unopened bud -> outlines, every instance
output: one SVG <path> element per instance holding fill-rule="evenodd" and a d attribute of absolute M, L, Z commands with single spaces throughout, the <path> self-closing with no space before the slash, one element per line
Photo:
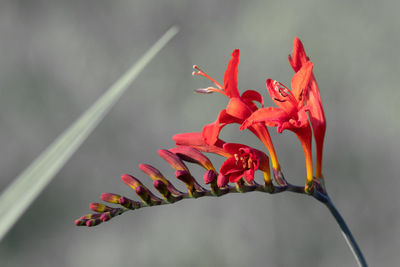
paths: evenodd
<path fill-rule="evenodd" d="M 96 219 L 90 219 L 86 221 L 86 226 L 90 227 L 95 226 L 101 223 L 102 221 L 102 220 L 98 218 Z"/>
<path fill-rule="evenodd" d="M 89 206 L 91 210 L 96 212 L 103 213 L 101 212 L 111 211 L 113 208 L 107 206 L 103 204 L 97 203 L 90 203 L 90 206 Z"/>
<path fill-rule="evenodd" d="M 185 183 L 185 184 L 191 192 L 192 191 L 194 190 L 194 180 L 190 173 L 186 171 L 182 171 L 178 170 L 175 173 L 175 175 L 177 178 L 178 179 Z"/>
<path fill-rule="evenodd" d="M 138 186 L 143 186 L 143 185 L 139 180 L 132 176 L 128 174 L 123 174 L 121 177 L 122 181 L 133 189 L 134 189 L 135 191 Z"/>
<path fill-rule="evenodd" d="M 119 202 L 119 198 L 120 200 L 121 196 L 116 194 L 110 193 L 103 193 L 101 196 L 101 198 L 103 201 L 115 204 L 118 204 Z"/>
<path fill-rule="evenodd" d="M 167 197 L 171 194 L 170 193 L 168 189 L 167 185 L 165 185 L 162 181 L 158 180 L 155 180 L 153 183 L 154 187 L 158 190 L 157 191 L 161 193 L 164 198 L 169 198 Z"/>
<path fill-rule="evenodd" d="M 141 198 L 143 202 L 149 205 L 156 205 L 160 204 L 162 200 L 150 192 L 146 187 L 142 186 L 138 186 L 135 190 L 137 195 Z"/>
<path fill-rule="evenodd" d="M 158 152 L 161 157 L 174 169 L 178 171 L 185 171 L 189 172 L 189 171 L 186 165 L 182 162 L 178 156 L 168 150 L 160 149 Z"/>
<path fill-rule="evenodd" d="M 130 199 L 125 197 L 121 197 L 119 200 L 119 204 L 124 207 L 130 209 L 136 209 L 141 207 L 141 203 L 136 201 L 134 201 Z"/>
<path fill-rule="evenodd" d="M 204 173 L 203 177 L 205 184 L 209 184 L 215 181 L 217 177 L 217 176 L 216 172 L 212 170 L 209 170 Z"/>
<path fill-rule="evenodd" d="M 87 223 L 88 219 L 78 219 L 74 221 L 75 225 L 78 226 L 86 226 L 86 221 Z"/>
<path fill-rule="evenodd" d="M 203 154 L 198 150 L 192 147 L 188 146 L 179 146 L 177 147 L 172 148 L 168 151 L 170 151 L 175 154 L 183 160 L 201 165 L 203 167 L 208 170 L 215 170 L 210 160 Z"/>
<path fill-rule="evenodd" d="M 162 174 L 159 170 L 152 166 L 147 164 L 140 164 L 139 167 L 143 172 L 150 176 L 151 179 L 155 181 L 156 180 L 162 181 L 165 185 L 168 185 L 168 181 L 167 180 Z"/>
<path fill-rule="evenodd" d="M 225 187 L 228 183 L 229 181 L 229 177 L 220 173 L 217 178 L 217 186 L 221 188 L 221 187 Z"/>
<path fill-rule="evenodd" d="M 88 214 L 80 217 L 79 219 L 92 219 L 99 218 L 101 214 L 100 213 L 97 213 L 93 214 Z"/>
<path fill-rule="evenodd" d="M 102 213 L 100 217 L 100 220 L 104 222 L 105 222 L 111 219 L 112 217 L 110 212 L 104 212 L 106 213 Z"/>

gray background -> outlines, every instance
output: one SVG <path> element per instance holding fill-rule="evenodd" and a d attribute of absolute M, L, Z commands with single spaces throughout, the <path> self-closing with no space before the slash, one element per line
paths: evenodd
<path fill-rule="evenodd" d="M 351 228 L 371 266 L 397 266 L 400 261 L 399 198 L 399 89 L 400 5 L 398 1 L 345 1 L 185 1 L 181 0 L 111 1 L 34 1 L 0 0 L 0 190 L 4 189 L 15 177 L 88 107 L 154 42 L 172 25 L 178 24 L 182 31 L 151 63 L 140 75 L 134 84 L 0 244 L 0 266 L 328 266 L 355 266 L 355 262 L 333 219 L 322 205 L 310 198 L 289 193 L 274 195 L 255 193 L 229 195 L 219 199 L 186 200 L 170 206 L 148 208 L 125 214 L 95 228 L 75 227 L 72 221 L 89 211 L 88 203 L 98 201 L 101 193 L 112 192 L 134 196 L 118 177 L 125 172 L 136 174 L 149 186 L 150 182 L 137 167 L 140 162 L 153 164 L 170 177 L 174 174 L 157 155 L 157 149 L 172 147 L 172 134 L 200 130 L 203 125 L 214 120 L 227 101 L 222 95 L 195 95 L 193 89 L 209 86 L 209 82 L 201 77 L 191 77 L 192 65 L 197 64 L 221 82 L 231 51 L 240 47 L 239 86 L 242 90 L 257 89 L 266 97 L 265 78 L 273 78 L 289 86 L 292 72 L 286 58 L 292 49 L 293 37 L 299 36 L 315 65 L 315 74 L 320 87 L 328 123 L 325 148 L 324 171 L 329 193 Z M 292 133 L 277 134 L 273 128 L 271 133 L 285 174 L 290 181 L 303 185 L 305 175 L 304 160 L 300 145 Z M 223 139 L 261 147 L 260 143 L 248 133 L 238 133 L 235 126 L 228 126 L 222 135 Z M 193 174 L 201 176 L 200 168 L 193 166 Z M 182 189 L 180 182 L 170 178 Z"/>

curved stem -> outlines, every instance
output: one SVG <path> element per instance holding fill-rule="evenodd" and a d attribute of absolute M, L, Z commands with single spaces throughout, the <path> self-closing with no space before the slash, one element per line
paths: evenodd
<path fill-rule="evenodd" d="M 345 239 L 347 244 L 352 252 L 357 262 L 360 267 L 366 267 L 368 266 L 360 248 L 357 243 L 345 221 L 330 199 L 329 196 L 321 194 L 322 193 L 316 192 L 313 195 L 316 199 L 325 204 L 325 205 L 329 210 L 335 219 L 341 229 L 343 235 Z"/>

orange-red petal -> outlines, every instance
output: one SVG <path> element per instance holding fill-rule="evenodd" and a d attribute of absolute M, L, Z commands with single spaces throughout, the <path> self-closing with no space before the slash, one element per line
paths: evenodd
<path fill-rule="evenodd" d="M 224 76 L 224 89 L 226 93 L 229 98 L 236 97 L 240 97 L 239 92 L 237 87 L 238 79 L 238 69 L 240 53 L 239 49 L 235 49 L 232 54 L 232 56 L 228 64 L 227 69 Z"/>
<path fill-rule="evenodd" d="M 297 107 L 298 106 L 297 101 L 292 94 L 291 91 L 282 84 L 274 80 L 268 79 L 266 81 L 266 86 L 271 98 L 277 106 L 289 114 L 293 113 L 294 111 Z"/>
<path fill-rule="evenodd" d="M 304 104 L 305 97 L 308 92 L 307 91 L 312 73 L 313 67 L 313 63 L 309 61 L 303 65 L 299 71 L 295 73 L 293 77 L 291 82 L 292 92 L 294 96 L 299 103 L 299 106 L 303 106 Z"/>
<path fill-rule="evenodd" d="M 233 123 L 239 123 L 243 122 L 239 119 L 232 116 L 228 114 L 226 110 L 224 108 L 219 114 L 215 122 L 207 125 L 203 128 L 202 135 L 202 137 L 205 143 L 209 145 L 214 145 L 218 141 L 218 137 L 221 130 L 225 125 Z"/>
<path fill-rule="evenodd" d="M 246 103 L 240 98 L 234 97 L 236 98 L 231 98 L 231 99 L 228 104 L 226 109 L 226 113 L 232 117 L 234 118 L 230 118 L 226 116 L 225 117 L 227 118 L 224 118 L 226 122 L 224 123 L 231 123 L 238 122 L 240 123 L 251 115 L 252 111 Z M 220 118 L 220 122 L 223 122 L 222 118 Z"/>
<path fill-rule="evenodd" d="M 241 96 L 242 101 L 246 103 L 249 107 L 251 109 L 254 111 L 258 109 L 259 108 L 255 105 L 254 101 L 256 101 L 260 103 L 263 108 L 264 106 L 264 102 L 263 98 L 259 92 L 252 90 L 246 90 Z"/>
<path fill-rule="evenodd" d="M 286 112 L 279 108 L 271 107 L 266 107 L 268 108 L 263 108 L 256 111 L 248 118 L 246 119 L 240 127 L 240 131 L 241 130 L 245 129 L 258 122 L 262 122 L 266 124 L 271 127 L 279 126 L 289 119 L 290 116 Z"/>
<path fill-rule="evenodd" d="M 176 145 L 183 146 L 190 146 L 195 148 L 203 152 L 213 153 L 218 154 L 225 157 L 229 157 L 230 155 L 229 153 L 225 152 L 225 151 L 222 147 L 225 142 L 219 139 L 218 138 L 214 145 L 209 145 L 204 142 L 202 132 L 194 132 L 192 133 L 183 133 L 174 135 L 172 138 L 176 143 Z"/>
<path fill-rule="evenodd" d="M 293 45 L 292 57 L 290 54 L 289 57 L 289 62 L 296 73 L 309 59 L 306 55 L 304 48 L 302 43 L 298 37 L 295 37 Z"/>

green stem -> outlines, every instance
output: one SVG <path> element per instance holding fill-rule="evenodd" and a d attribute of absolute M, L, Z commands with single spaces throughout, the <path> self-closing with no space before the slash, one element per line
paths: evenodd
<path fill-rule="evenodd" d="M 320 193 L 315 190 L 316 192 L 313 193 L 313 196 L 327 207 L 335 219 L 341 229 L 343 235 L 345 239 L 347 244 L 352 252 L 357 262 L 360 267 L 366 267 L 368 266 L 360 248 L 357 243 L 345 221 L 330 199 L 329 196 Z"/>

